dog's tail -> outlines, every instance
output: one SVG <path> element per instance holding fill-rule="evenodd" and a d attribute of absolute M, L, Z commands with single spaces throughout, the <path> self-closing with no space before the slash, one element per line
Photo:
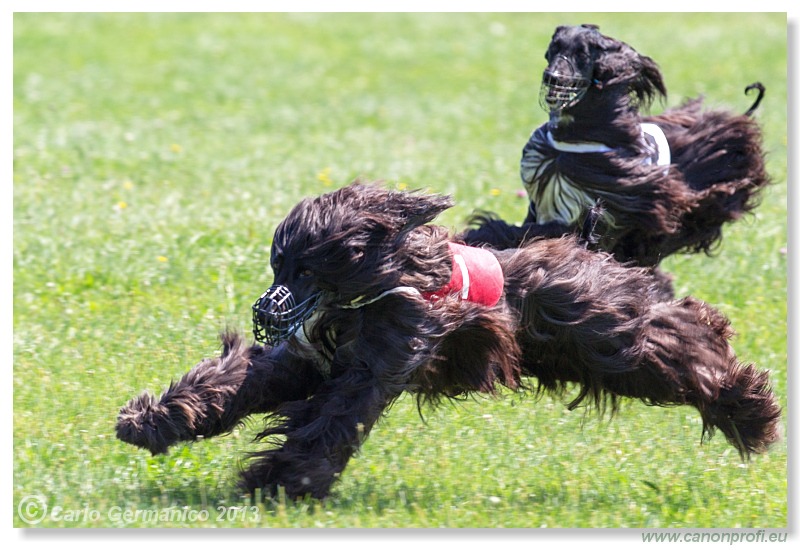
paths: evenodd
<path fill-rule="evenodd" d="M 759 106 L 765 94 L 765 88 L 761 82 L 755 82 L 745 87 L 745 94 L 748 95 L 751 90 L 758 90 L 758 94 L 754 102 L 749 109 L 745 112 L 745 116 L 752 116 Z"/>

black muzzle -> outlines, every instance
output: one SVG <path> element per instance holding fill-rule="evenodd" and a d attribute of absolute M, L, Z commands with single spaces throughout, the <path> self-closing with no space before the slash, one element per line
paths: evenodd
<path fill-rule="evenodd" d="M 543 76 L 540 91 L 540 105 L 545 111 L 552 112 L 559 112 L 565 109 L 573 107 L 579 103 L 588 90 L 591 83 L 590 80 L 581 76 L 568 75 L 555 71 L 545 70 Z"/>
<path fill-rule="evenodd" d="M 321 298 L 321 293 L 317 292 L 299 304 L 295 303 L 294 297 L 289 289 L 282 285 L 273 285 L 259 297 L 253 305 L 253 330 L 256 341 L 272 346 L 288 339 L 299 330 L 315 311 Z"/>

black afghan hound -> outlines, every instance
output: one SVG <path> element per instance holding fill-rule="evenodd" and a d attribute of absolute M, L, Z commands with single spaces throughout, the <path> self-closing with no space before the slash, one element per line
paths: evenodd
<path fill-rule="evenodd" d="M 588 210 L 600 202 L 604 212 L 597 227 L 601 248 L 614 254 L 618 260 L 653 266 L 675 252 L 710 252 L 721 237 L 722 225 L 752 210 L 757 204 L 759 192 L 768 182 L 759 126 L 751 117 L 763 97 L 764 87 L 756 82 L 744 90 L 758 89 L 758 97 L 746 114 L 735 114 L 721 110 L 703 110 L 701 97 L 656 116 L 640 117 L 640 108 L 648 107 L 656 97 L 666 98 L 666 89 L 657 64 L 628 45 L 600 33 L 596 25 L 558 26 L 546 51 L 547 64 L 541 86 L 541 105 L 550 113 L 549 121 L 533 132 L 521 155 L 521 176 L 531 202 L 523 226 L 511 225 L 486 212 L 473 216 L 472 223 L 478 226 L 461 236 L 469 244 L 486 244 L 496 248 L 517 247 L 524 239 L 536 236 L 556 236 L 579 229 Z"/>
<path fill-rule="evenodd" d="M 281 485 L 289 497 L 324 497 L 378 419 L 402 392 L 416 392 L 420 405 L 475 392 L 493 393 L 498 385 L 520 390 L 524 377 L 535 377 L 539 390 L 563 393 L 574 383 L 579 390 L 569 407 L 587 400 L 601 409 L 627 397 L 660 406 L 691 405 L 700 412 L 705 437 L 719 429 L 743 456 L 764 451 L 777 438 L 780 412 L 765 372 L 738 361 L 728 341 L 732 332 L 724 315 L 695 298 L 663 301 L 649 269 L 623 266 L 606 253 L 589 251 L 572 236 L 535 240 L 518 249 L 498 251 L 468 247 L 452 240 L 444 228 L 427 223 L 453 204 L 447 196 L 397 192 L 370 185 L 355 184 L 319 197 L 301 201 L 275 231 L 270 260 L 275 282 L 253 305 L 254 332 L 260 344 L 248 345 L 238 335 L 224 334 L 222 356 L 202 361 L 158 398 L 146 393 L 131 400 L 120 412 L 116 428 L 119 439 L 161 454 L 173 443 L 226 433 L 249 414 L 268 413 L 269 424 L 258 438 L 267 438 L 273 446 L 258 452 L 243 476 L 243 488 L 274 494 Z"/>

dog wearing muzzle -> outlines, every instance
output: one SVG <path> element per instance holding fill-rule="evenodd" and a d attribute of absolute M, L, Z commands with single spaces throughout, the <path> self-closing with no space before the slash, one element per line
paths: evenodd
<path fill-rule="evenodd" d="M 765 166 L 760 127 L 752 116 L 764 96 L 764 87 L 756 82 L 744 90 L 758 92 L 753 105 L 742 115 L 719 109 L 705 110 L 699 97 L 656 116 L 641 116 L 640 110 L 648 108 L 656 97 L 666 98 L 667 90 L 657 64 L 625 43 L 605 35 L 594 25 L 558 26 L 545 53 L 546 63 L 540 90 L 540 103 L 550 119 L 533 132 L 523 150 L 519 171 L 530 202 L 522 225 L 509 224 L 490 213 L 477 213 L 470 221 L 475 226 L 461 236 L 470 244 L 517 248 L 524 240 L 538 236 L 551 237 L 580 230 L 587 211 L 600 205 L 604 212 L 597 230 L 599 248 L 611 252 L 619 261 L 633 261 L 642 266 L 654 266 L 669 255 L 680 252 L 712 252 L 721 240 L 723 224 L 740 218 L 757 206 L 761 190 L 770 182 Z"/>
<path fill-rule="evenodd" d="M 249 415 L 266 414 L 266 426 L 257 438 L 266 442 L 242 473 L 242 489 L 276 495 L 281 487 L 290 498 L 324 498 L 379 419 L 404 391 L 415 395 L 421 406 L 471 394 L 494 394 L 499 387 L 566 395 L 574 390 L 569 408 L 584 404 L 613 410 L 624 397 L 659 406 L 690 405 L 698 410 L 706 437 L 718 429 L 743 456 L 763 452 L 778 438 L 780 409 L 770 387 L 768 373 L 738 361 L 729 342 L 732 331 L 723 314 L 695 298 L 665 299 L 650 269 L 620 264 L 609 253 L 592 251 L 573 236 L 533 240 L 516 249 L 495 250 L 470 247 L 454 239 L 445 228 L 428 223 L 453 203 L 448 196 L 389 190 L 377 185 L 355 184 L 297 204 L 275 230 L 270 257 L 274 284 L 252 304 L 255 344 L 234 333 L 224 334 L 221 355 L 202 361 L 157 397 L 145 391 L 121 409 L 116 424 L 117 438 L 157 454 L 180 442 L 226 434 Z"/>

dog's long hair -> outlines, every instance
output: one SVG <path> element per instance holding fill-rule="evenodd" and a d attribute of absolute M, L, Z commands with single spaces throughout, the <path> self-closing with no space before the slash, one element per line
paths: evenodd
<path fill-rule="evenodd" d="M 632 260 L 641 265 L 655 265 L 668 255 L 678 252 L 712 252 L 721 239 L 723 225 L 744 215 L 758 205 L 760 192 L 770 181 L 765 169 L 761 130 L 752 115 L 763 97 L 764 89 L 758 82 L 745 90 L 757 89 L 758 97 L 746 114 L 736 114 L 723 110 L 704 110 L 699 97 L 656 116 L 642 116 L 640 111 L 648 108 L 656 98 L 666 99 L 667 91 L 657 64 L 625 43 L 601 34 L 596 25 L 558 26 L 546 51 L 547 66 L 542 83 L 542 104 L 550 113 L 550 120 L 534 132 L 523 150 L 520 171 L 530 199 L 529 209 L 522 226 L 509 224 L 488 213 L 478 213 L 471 220 L 477 227 L 462 235 L 468 242 L 501 248 L 518 246 L 526 238 L 558 235 L 579 230 L 588 210 L 600 202 L 605 212 L 598 229 L 601 247 L 622 261 Z"/>
<path fill-rule="evenodd" d="M 691 405 L 700 412 L 706 437 L 718 429 L 743 456 L 764 451 L 777 437 L 780 410 L 770 389 L 767 373 L 738 361 L 728 341 L 732 332 L 724 315 L 697 299 L 666 300 L 650 269 L 623 266 L 607 253 L 589 251 L 572 236 L 532 241 L 520 248 L 491 252 L 486 256 L 501 268 L 504 281 L 501 298 L 493 305 L 468 301 L 455 294 L 433 299 L 429 295 L 450 282 L 456 267 L 447 230 L 427 223 L 453 203 L 446 196 L 396 192 L 373 185 L 355 184 L 317 198 L 302 200 L 276 230 L 271 253 L 275 292 L 265 293 L 254 306 L 256 325 L 269 325 L 271 316 L 296 315 L 300 304 L 315 304 L 276 346 L 246 345 L 238 335 L 225 334 L 222 356 L 201 362 L 157 399 L 147 393 L 134 399 L 119 412 L 117 437 L 158 454 L 175 442 L 225 433 L 248 414 L 268 413 L 268 427 L 258 436 L 273 444 L 258 453 L 243 475 L 243 486 L 250 491 L 260 488 L 273 494 L 281 485 L 289 496 L 324 497 L 381 415 L 403 391 L 416 394 L 421 404 L 473 393 L 492 393 L 500 386 L 564 394 L 577 387 L 570 408 L 585 402 L 614 409 L 620 398 L 636 398 L 651 406 Z M 271 295 L 293 305 L 284 312 Z"/>

